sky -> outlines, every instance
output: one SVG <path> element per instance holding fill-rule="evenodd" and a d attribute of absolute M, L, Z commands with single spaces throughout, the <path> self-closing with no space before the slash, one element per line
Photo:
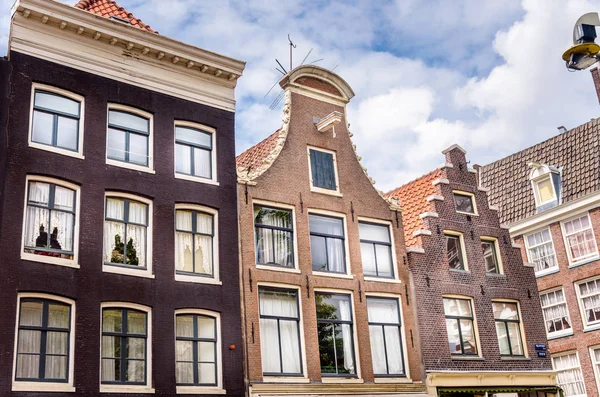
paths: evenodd
<path fill-rule="evenodd" d="M 267 91 L 281 76 L 275 69 L 278 58 L 287 69 L 289 65 L 288 33 L 297 46 L 294 52 L 294 67 L 313 49 L 306 62 L 332 69 L 349 83 L 356 95 L 347 106 L 348 120 L 359 155 L 379 189 L 387 191 L 428 172 L 444 162 L 442 150 L 455 143 L 465 148 L 471 164 L 486 164 L 559 134 L 557 127 L 573 128 L 599 116 L 600 109 L 589 71 L 568 73 L 560 55 L 571 45 L 573 24 L 581 14 L 600 10 L 600 0 L 293 0 L 119 0 L 118 3 L 164 35 L 248 62 L 236 88 L 236 150 L 238 154 L 272 133 L 281 125 L 281 106 L 271 111 L 270 106 L 280 90 L 278 86 L 265 98 Z M 0 0 L 0 53 L 5 53 L 8 39 L 10 0 Z"/>

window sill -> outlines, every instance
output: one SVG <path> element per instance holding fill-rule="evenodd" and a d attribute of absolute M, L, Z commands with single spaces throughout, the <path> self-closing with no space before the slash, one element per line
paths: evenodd
<path fill-rule="evenodd" d="M 42 263 L 60 266 L 78 269 L 80 268 L 80 265 L 74 260 L 53 257 L 49 256 L 39 255 L 22 252 L 21 255 L 21 260 L 25 260 L 29 261 Z"/>
<path fill-rule="evenodd" d="M 457 210 L 456 212 L 460 214 L 468 215 L 473 216 L 479 216 L 479 214 L 477 213 L 471 213 L 459 211 Z"/>
<path fill-rule="evenodd" d="M 486 272 L 486 276 L 494 277 L 499 278 L 506 278 L 507 276 L 505 274 L 501 273 L 490 273 Z"/>
<path fill-rule="evenodd" d="M 341 273 L 334 273 L 326 272 L 314 271 L 313 270 L 312 275 L 316 276 L 329 277 L 335 278 L 352 279 L 355 277 L 352 275 Z"/>
<path fill-rule="evenodd" d="M 300 270 L 296 268 L 290 268 L 274 266 L 256 264 L 256 269 L 263 270 L 281 272 L 285 272 L 292 273 L 301 274 Z"/>
<path fill-rule="evenodd" d="M 343 197 L 343 194 L 336 190 L 337 191 L 322 188 L 314 187 L 313 188 L 312 184 L 310 189 L 312 193 L 313 192 L 328 195 L 338 197 Z"/>
<path fill-rule="evenodd" d="M 148 166 L 144 166 L 132 164 L 115 160 L 110 159 L 106 159 L 106 164 L 122 168 L 144 172 L 152 174 L 156 174 L 154 170 Z"/>
<path fill-rule="evenodd" d="M 322 375 L 322 377 L 321 382 L 325 384 L 346 383 L 359 384 L 363 384 L 364 382 L 365 381 L 361 378 L 357 378 L 333 377 L 327 377 Z"/>
<path fill-rule="evenodd" d="M 549 275 L 554 274 L 559 272 L 561 270 L 557 267 L 555 268 L 553 268 L 542 271 L 541 272 L 535 273 L 536 278 L 538 278 Z"/>
<path fill-rule="evenodd" d="M 481 356 L 451 356 L 452 360 L 456 360 L 461 361 L 459 360 L 474 361 L 485 361 L 485 358 Z"/>
<path fill-rule="evenodd" d="M 561 334 L 549 335 L 547 335 L 547 339 L 549 340 L 553 340 L 565 337 L 573 336 L 574 334 L 572 330 L 569 331 L 569 332 Z"/>
<path fill-rule="evenodd" d="M 50 152 L 75 158 L 81 159 L 85 159 L 81 152 L 77 152 L 66 149 L 57 148 L 52 146 L 42 144 L 30 141 L 29 143 L 29 147 Z"/>
<path fill-rule="evenodd" d="M 188 175 L 183 174 L 175 173 L 175 178 L 178 179 L 201 183 L 218 186 L 220 185 L 218 181 L 211 179 Z"/>
<path fill-rule="evenodd" d="M 503 361 L 531 361 L 531 358 L 529 357 L 514 357 L 506 356 L 502 356 L 499 358 Z"/>
<path fill-rule="evenodd" d="M 213 278 L 198 276 L 187 275 L 179 274 L 175 273 L 175 281 L 194 283 L 202 284 L 217 285 L 222 285 L 222 282 Z"/>
<path fill-rule="evenodd" d="M 449 268 L 450 272 L 454 272 L 458 274 L 470 274 L 472 273 L 468 270 L 461 269 L 457 269 Z"/>
<path fill-rule="evenodd" d="M 380 282 L 387 283 L 400 284 L 403 282 L 402 281 L 398 279 L 386 278 L 382 278 L 370 276 L 365 276 L 364 279 L 365 281 Z"/>
<path fill-rule="evenodd" d="M 569 269 L 577 267 L 588 264 L 592 262 L 596 261 L 600 259 L 600 256 L 594 256 L 594 257 L 586 259 L 573 263 L 570 262 L 568 267 Z"/>
<path fill-rule="evenodd" d="M 280 376 L 282 377 L 274 376 L 263 376 L 263 382 L 268 383 L 310 383 L 310 379 L 305 377 L 300 377 Z"/>
<path fill-rule="evenodd" d="M 99 393 L 131 393 L 150 394 L 155 394 L 155 389 L 151 387 L 143 385 L 107 385 L 102 384 L 101 383 Z"/>
<path fill-rule="evenodd" d="M 394 383 L 392 384 L 401 383 L 413 383 L 412 379 L 405 377 L 377 377 L 377 375 L 375 375 L 374 379 L 374 383 L 387 384 Z"/>
<path fill-rule="evenodd" d="M 596 324 L 592 325 L 584 327 L 583 332 L 589 332 L 593 331 L 600 330 L 600 324 Z"/>
<path fill-rule="evenodd" d="M 103 272 L 115 274 L 125 275 L 137 277 L 154 279 L 156 276 L 152 274 L 150 269 L 140 270 L 132 268 L 121 267 L 119 266 L 114 266 L 103 264 L 102 268 Z"/>
<path fill-rule="evenodd" d="M 74 393 L 76 390 L 74 386 L 70 384 L 66 383 L 37 382 L 19 382 L 13 381 L 11 390 L 14 392 L 53 392 Z"/>
<path fill-rule="evenodd" d="M 192 386 L 176 386 L 176 394 L 203 394 L 218 395 L 222 395 L 226 394 L 226 390 L 220 388 L 214 387 Z"/>

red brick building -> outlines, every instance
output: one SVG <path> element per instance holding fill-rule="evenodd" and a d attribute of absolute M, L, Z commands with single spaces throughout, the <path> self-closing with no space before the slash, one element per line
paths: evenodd
<path fill-rule="evenodd" d="M 460 146 L 454 145 L 444 151 L 446 161 L 435 170 L 418 179 L 387 193 L 386 197 L 398 199 L 402 208 L 410 271 L 419 323 L 419 335 L 429 394 L 439 396 L 514 393 L 521 395 L 556 395 L 556 376 L 544 351 L 546 340 L 540 304 L 537 298 L 536 282 L 532 269 L 524 266 L 518 250 L 511 243 L 508 231 L 500 225 L 496 209 L 489 206 L 485 190 L 478 188 L 475 170 L 469 168 L 464 151 Z"/>
<path fill-rule="evenodd" d="M 289 394 L 298 395 L 343 394 L 356 395 L 414 393 L 424 391 L 412 292 L 409 286 L 401 213 L 374 188 L 355 151 L 346 119 L 346 104 L 355 95 L 346 82 L 334 73 L 319 67 L 306 65 L 295 68 L 279 82 L 285 92 L 282 128 L 237 157 L 241 261 L 241 273 L 247 378 L 250 395 L 257 396 Z"/>

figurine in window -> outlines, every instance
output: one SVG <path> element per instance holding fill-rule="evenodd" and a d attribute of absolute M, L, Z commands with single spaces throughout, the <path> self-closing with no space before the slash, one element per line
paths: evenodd
<path fill-rule="evenodd" d="M 50 248 L 59 250 L 62 248 L 59 242 L 58 241 L 58 230 L 56 226 L 52 231 L 50 243 Z"/>
<path fill-rule="evenodd" d="M 39 234 L 37 238 L 36 239 L 36 247 L 45 247 L 47 246 L 48 236 L 47 232 L 45 230 L 44 225 L 40 225 L 39 230 Z"/>

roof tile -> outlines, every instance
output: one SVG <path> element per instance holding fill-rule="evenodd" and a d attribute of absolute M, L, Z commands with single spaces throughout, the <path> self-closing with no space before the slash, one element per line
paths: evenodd
<path fill-rule="evenodd" d="M 108 18 L 114 16 L 128 21 L 133 26 L 158 34 L 158 32 L 153 29 L 131 13 L 112 0 L 81 0 L 74 6 L 77 8 Z"/>

